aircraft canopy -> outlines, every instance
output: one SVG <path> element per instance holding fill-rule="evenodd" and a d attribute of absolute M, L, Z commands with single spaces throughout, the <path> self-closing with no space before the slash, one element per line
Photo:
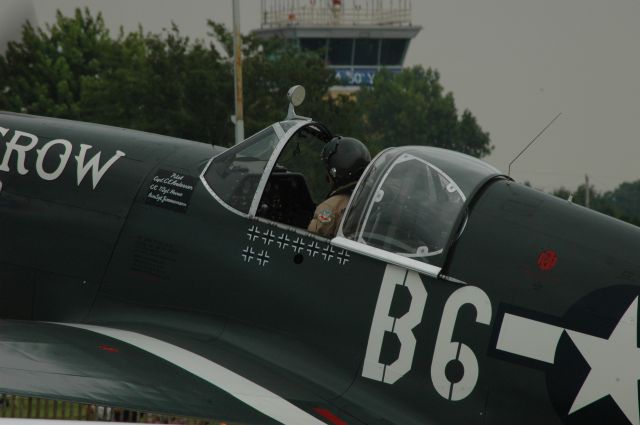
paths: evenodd
<path fill-rule="evenodd" d="M 332 244 L 431 274 L 437 274 L 444 261 L 444 255 L 449 242 L 460 235 L 466 223 L 466 202 L 481 185 L 492 177 L 502 175 L 497 169 L 473 157 L 444 149 L 421 146 L 405 146 L 385 150 L 374 159 L 361 178 L 348 206 L 340 229 Z M 319 157 L 323 144 L 332 137 L 320 123 L 292 120 L 274 124 L 212 159 L 210 166 L 204 173 L 206 183 L 214 197 L 229 209 L 246 217 L 254 217 L 306 230 L 316 206 L 325 198 L 328 186 L 324 178 L 324 167 Z"/>
<path fill-rule="evenodd" d="M 498 170 L 475 158 L 455 152 L 431 147 L 413 146 L 387 149 L 377 156 L 362 179 L 358 188 L 353 196 L 339 235 L 354 242 L 402 256 L 438 266 L 442 265 L 442 253 L 449 239 L 459 229 L 453 229 L 457 222 L 462 229 L 464 222 L 457 219 L 464 213 L 466 199 L 489 177 L 501 174 Z"/>

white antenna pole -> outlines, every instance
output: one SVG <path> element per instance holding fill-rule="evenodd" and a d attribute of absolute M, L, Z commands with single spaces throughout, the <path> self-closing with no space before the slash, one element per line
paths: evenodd
<path fill-rule="evenodd" d="M 239 0 L 232 0 L 233 8 L 233 28 L 234 50 L 234 78 L 235 100 L 235 143 L 238 144 L 244 140 L 243 98 L 242 69 L 242 51 L 241 53 L 242 42 L 240 32 Z"/>

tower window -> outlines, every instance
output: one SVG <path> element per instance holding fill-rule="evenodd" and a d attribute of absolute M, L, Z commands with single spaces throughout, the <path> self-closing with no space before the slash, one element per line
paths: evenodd
<path fill-rule="evenodd" d="M 402 60 L 403 60 L 408 43 L 409 39 L 382 39 L 381 42 L 381 51 L 380 64 L 389 66 L 392 65 L 402 65 Z"/>
<path fill-rule="evenodd" d="M 329 39 L 328 60 L 330 65 L 351 65 L 353 43 L 353 39 L 335 38 Z"/>
<path fill-rule="evenodd" d="M 374 65 L 374 66 L 378 64 L 379 39 L 356 39 L 355 44 L 355 48 L 354 65 Z"/>
<path fill-rule="evenodd" d="M 327 39 L 323 38 L 300 38 L 299 41 L 301 50 L 307 51 L 318 52 L 323 59 L 326 55 Z"/>

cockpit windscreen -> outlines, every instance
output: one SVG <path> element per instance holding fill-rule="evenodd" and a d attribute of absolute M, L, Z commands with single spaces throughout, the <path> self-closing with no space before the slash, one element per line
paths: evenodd
<path fill-rule="evenodd" d="M 221 200 L 233 208 L 243 213 L 248 213 L 262 174 L 279 140 L 273 127 L 269 127 L 252 136 L 241 144 L 231 148 L 214 158 L 205 175 L 206 182 Z"/>

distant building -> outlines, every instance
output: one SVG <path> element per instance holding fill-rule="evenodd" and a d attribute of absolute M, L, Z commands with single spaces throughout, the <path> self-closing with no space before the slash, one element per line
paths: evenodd
<path fill-rule="evenodd" d="M 354 90 L 359 86 L 372 84 L 376 73 L 383 68 L 396 72 L 400 72 L 410 42 L 423 27 L 411 25 L 411 3 L 407 0 L 307 0 L 261 0 L 261 28 L 252 32 L 258 36 L 263 37 L 279 36 L 296 41 L 301 49 L 317 51 L 323 56 L 328 68 L 335 70 L 337 78 L 342 82 L 343 86 L 335 89 L 342 91 Z"/>

